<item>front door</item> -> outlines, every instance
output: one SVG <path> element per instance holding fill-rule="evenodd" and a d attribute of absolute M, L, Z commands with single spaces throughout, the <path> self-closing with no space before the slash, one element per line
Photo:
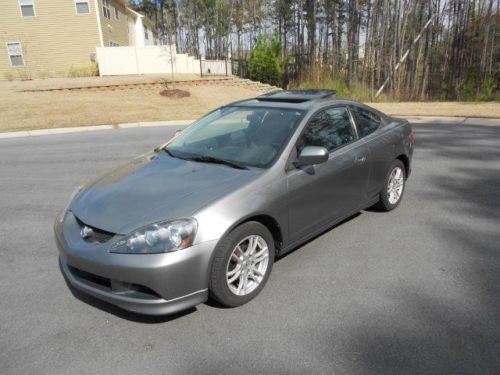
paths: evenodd
<path fill-rule="evenodd" d="M 308 123 L 297 143 L 297 154 L 306 146 L 319 146 L 327 148 L 330 153 L 328 161 L 322 164 L 294 169 L 288 172 L 288 189 L 290 242 L 295 242 L 326 225 L 341 220 L 359 207 L 365 198 L 367 182 L 369 174 L 368 149 L 358 138 L 347 107 L 333 107 L 321 111 L 315 114 Z"/>

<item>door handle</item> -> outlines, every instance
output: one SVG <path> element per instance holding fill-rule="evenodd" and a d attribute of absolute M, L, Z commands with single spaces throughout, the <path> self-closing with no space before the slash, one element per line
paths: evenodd
<path fill-rule="evenodd" d="M 366 155 L 362 155 L 364 156 L 358 156 L 355 158 L 355 162 L 358 163 L 364 163 L 366 160 Z"/>

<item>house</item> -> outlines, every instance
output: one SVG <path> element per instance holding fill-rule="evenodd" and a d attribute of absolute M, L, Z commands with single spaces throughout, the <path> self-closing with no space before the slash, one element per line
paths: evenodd
<path fill-rule="evenodd" d="M 150 19 L 139 13 L 129 8 L 126 9 L 129 11 L 128 26 L 129 34 L 129 46 L 142 46 L 157 45 L 158 41 L 156 33 L 154 32 L 155 28 L 154 23 Z"/>
<path fill-rule="evenodd" d="M 141 46 L 157 44 L 157 37 L 153 22 L 126 6 L 126 0 L 2 0 L 2 9 L 0 13 L 0 79 L 11 78 L 31 78 L 68 75 L 72 70 L 91 66 L 95 59 L 96 47 L 115 46 Z"/>

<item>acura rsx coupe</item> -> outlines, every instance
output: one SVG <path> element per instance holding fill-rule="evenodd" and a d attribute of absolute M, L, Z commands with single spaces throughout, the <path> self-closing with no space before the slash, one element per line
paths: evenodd
<path fill-rule="evenodd" d="M 374 206 L 380 211 L 390 211 L 400 203 L 410 171 L 415 136 L 407 121 L 390 117 L 360 103 L 337 99 L 333 90 L 292 90 L 275 92 L 224 106 L 208 114 L 178 134 L 165 144 L 89 182 L 75 190 L 67 206 L 55 222 L 55 237 L 60 253 L 60 267 L 69 285 L 88 294 L 134 312 L 155 315 L 168 314 L 192 307 L 211 298 L 226 306 L 239 306 L 253 299 L 263 288 L 270 275 L 274 260 L 361 210 Z"/>

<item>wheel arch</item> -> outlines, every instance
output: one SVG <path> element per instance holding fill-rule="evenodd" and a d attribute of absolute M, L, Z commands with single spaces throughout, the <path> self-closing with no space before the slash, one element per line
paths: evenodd
<path fill-rule="evenodd" d="M 233 230 L 237 227 L 247 222 L 254 221 L 259 223 L 265 226 L 270 232 L 273 237 L 275 248 L 276 255 L 281 249 L 283 245 L 283 232 L 282 227 L 279 223 L 277 219 L 270 215 L 265 213 L 257 213 L 244 218 L 238 221 L 227 230 L 224 236 Z"/>
<path fill-rule="evenodd" d="M 400 154 L 396 159 L 401 161 L 403 164 L 405 168 L 405 172 L 407 178 L 408 177 L 410 173 L 410 161 L 407 155 L 403 154 Z"/>
<path fill-rule="evenodd" d="M 265 226 L 270 232 L 273 237 L 275 248 L 275 256 L 279 255 L 281 249 L 282 249 L 284 240 L 283 235 L 283 230 L 277 219 L 271 215 L 266 213 L 255 213 L 240 219 L 237 221 L 225 231 L 223 235 L 220 237 L 219 241 L 223 238 L 229 233 L 239 226 L 245 223 L 254 221 L 259 223 Z M 208 271 L 206 275 L 207 286 L 209 282 L 210 273 L 215 255 L 216 251 L 213 251 L 210 257 Z"/>

